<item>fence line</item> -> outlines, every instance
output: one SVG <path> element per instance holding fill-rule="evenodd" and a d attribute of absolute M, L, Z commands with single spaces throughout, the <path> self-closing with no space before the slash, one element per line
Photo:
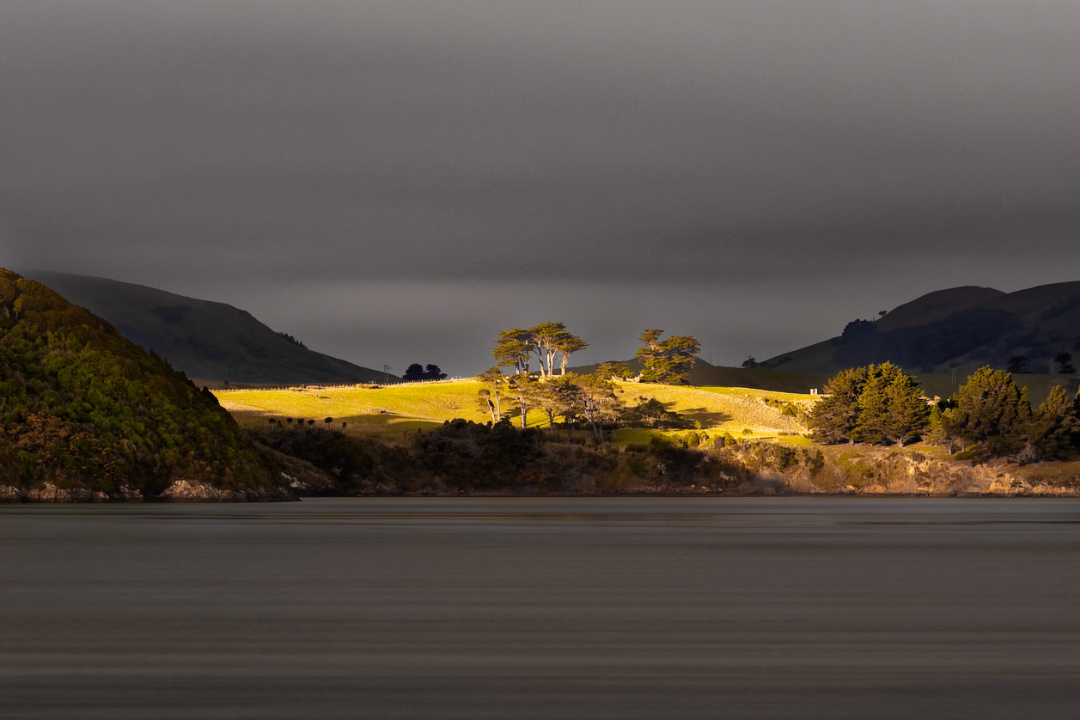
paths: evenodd
<path fill-rule="evenodd" d="M 275 391 L 290 390 L 297 391 L 330 389 L 396 387 L 431 384 L 460 382 L 475 379 L 471 377 L 455 377 L 438 380 L 429 379 L 413 381 L 385 382 L 367 382 L 332 384 L 314 384 L 310 383 L 291 385 L 261 385 L 257 388 L 247 387 L 231 387 L 227 385 L 220 390 L 227 391 Z M 247 383 L 238 383 L 242 385 Z"/>

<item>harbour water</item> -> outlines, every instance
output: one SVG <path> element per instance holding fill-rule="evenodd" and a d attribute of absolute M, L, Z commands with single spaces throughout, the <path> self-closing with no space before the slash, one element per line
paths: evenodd
<path fill-rule="evenodd" d="M 1028 499 L 696 498 L 356 498 L 250 505 L 0 506 L 0 717 L 8 719 L 283 718 L 1080 718 L 1080 501 Z"/>

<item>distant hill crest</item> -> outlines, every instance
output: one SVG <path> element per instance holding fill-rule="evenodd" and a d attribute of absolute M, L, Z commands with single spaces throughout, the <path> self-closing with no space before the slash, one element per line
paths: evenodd
<path fill-rule="evenodd" d="M 290 335 L 276 332 L 245 311 L 224 303 L 191 298 L 145 286 L 103 278 L 37 270 L 23 270 L 22 275 L 44 283 L 74 304 L 85 307 L 117 328 L 125 338 L 163 357 L 175 368 L 194 378 L 242 383 L 277 384 L 296 384 L 313 383 L 340 384 L 382 381 L 387 375 L 309 349 Z"/>
<path fill-rule="evenodd" d="M 925 373 L 946 372 L 952 369 L 972 370 L 983 365 L 1004 369 L 1021 357 L 1026 370 L 1037 373 L 1057 373 L 1055 358 L 1080 352 L 1080 281 L 1039 286 L 1009 293 L 989 288 L 966 286 L 931 292 L 902 305 L 874 321 L 851 321 L 839 336 L 770 358 L 761 364 L 764 368 L 793 372 L 834 373 L 847 367 L 890 361 L 911 372 Z"/>

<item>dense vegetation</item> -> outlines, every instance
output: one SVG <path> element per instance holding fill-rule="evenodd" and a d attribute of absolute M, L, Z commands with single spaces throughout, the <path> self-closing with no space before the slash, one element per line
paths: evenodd
<path fill-rule="evenodd" d="M 1057 460 L 1070 456 L 1080 448 L 1080 409 L 1076 399 L 1070 399 L 1063 387 L 1055 385 L 1046 401 L 1033 411 L 1025 388 L 1018 387 L 1009 373 L 985 367 L 975 372 L 947 403 L 943 403 L 937 439 L 953 450 L 958 444 L 966 457 L 1015 457 L 1021 460 Z"/>
<path fill-rule="evenodd" d="M 501 492 L 546 493 L 680 491 L 699 485 L 702 491 L 727 491 L 751 479 L 748 463 L 738 460 L 738 442 L 730 436 L 702 444 L 696 434 L 686 439 L 655 437 L 651 442 L 620 447 L 595 441 L 590 432 L 552 432 L 536 428 L 516 429 L 507 419 L 494 423 L 479 423 L 458 419 L 426 432 L 416 432 L 395 443 L 372 435 L 349 435 L 339 430 L 310 425 L 285 426 L 277 424 L 251 430 L 259 441 L 278 451 L 306 460 L 333 476 L 338 483 L 332 492 L 350 494 L 417 492 Z M 788 468 L 802 461 L 815 461 L 811 450 L 763 444 L 757 450 L 745 443 L 743 451 L 757 454 L 756 467 Z"/>
<path fill-rule="evenodd" d="M 1059 460 L 1070 456 L 1080 449 L 1080 401 L 1071 398 L 1063 387 L 1055 385 L 1046 401 L 1033 411 L 1026 389 L 1016 385 L 1010 373 L 985 366 L 971 375 L 952 397 L 943 401 L 933 402 L 922 396 L 914 379 L 890 363 L 846 369 L 829 380 L 825 387 L 826 395 L 808 414 L 808 422 L 815 440 L 827 444 L 840 442 L 903 445 L 909 440 L 920 436 L 932 443 L 944 446 L 951 452 L 960 450 L 964 459 L 1011 457 L 1021 461 Z"/>
<path fill-rule="evenodd" d="M 232 417 L 220 407 L 211 392 L 200 391 L 158 357 L 125 340 L 115 329 L 83 308 L 74 306 L 46 287 L 7 270 L 0 270 L 0 485 L 30 488 L 49 482 L 60 488 L 97 492 L 108 496 L 157 495 L 175 480 L 182 479 L 242 491 L 279 485 L 262 454 L 240 431 Z"/>

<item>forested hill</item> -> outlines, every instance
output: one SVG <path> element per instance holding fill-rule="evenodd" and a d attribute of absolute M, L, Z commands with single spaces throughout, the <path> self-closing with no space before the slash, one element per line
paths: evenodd
<path fill-rule="evenodd" d="M 271 470 L 269 453 L 248 439 L 210 393 L 199 390 L 167 363 L 123 338 L 118 331 L 85 309 L 72 304 L 42 284 L 0 268 L 0 496 L 9 500 L 32 496 L 44 488 L 67 499 L 154 498 L 178 481 L 243 495 L 284 496 L 281 473 Z"/>
<path fill-rule="evenodd" d="M 1080 282 L 1068 282 L 1035 287 L 1011 293 L 981 287 L 961 287 L 929 293 L 875 318 L 851 320 L 837 337 L 776 356 L 759 364 L 764 369 L 831 374 L 846 368 L 890 361 L 910 372 L 925 373 L 946 372 L 955 367 L 969 372 L 984 365 L 1021 373 L 1057 373 L 1074 361 L 1070 357 L 1080 354 Z"/>
<path fill-rule="evenodd" d="M 86 308 L 115 326 L 124 337 L 148 350 L 152 350 L 192 378 L 246 383 L 289 384 L 319 383 L 340 384 L 384 381 L 384 373 L 310 350 L 298 339 L 270 328 L 245 311 L 227 304 L 190 298 L 149 287 L 102 278 L 26 269 L 24 275 L 44 283 L 73 303 Z"/>

